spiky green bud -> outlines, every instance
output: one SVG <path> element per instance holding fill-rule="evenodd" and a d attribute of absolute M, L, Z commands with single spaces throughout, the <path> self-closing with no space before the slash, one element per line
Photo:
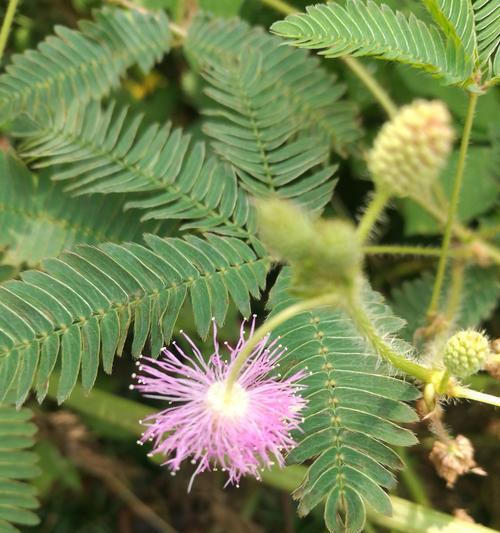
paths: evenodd
<path fill-rule="evenodd" d="M 412 196 L 425 197 L 446 163 L 451 150 L 454 136 L 449 112 L 441 101 L 431 101 L 417 100 L 401 109 L 395 118 L 385 124 L 376 138 L 372 149 L 367 158 L 368 168 L 377 187 L 399 197 Z"/>
<path fill-rule="evenodd" d="M 464 378 L 476 373 L 484 366 L 489 354 L 489 345 L 488 340 L 484 335 L 479 332 L 469 329 L 457 333 L 450 338 L 445 345 L 443 359 L 446 368 L 452 375 Z"/>
<path fill-rule="evenodd" d="M 256 200 L 256 206 L 260 238 L 268 250 L 278 259 L 289 263 L 293 272 L 293 285 L 297 293 L 312 295 L 323 292 L 344 289 L 349 290 L 355 286 L 361 272 L 362 254 L 354 226 L 347 222 L 336 220 L 314 220 L 298 206 L 288 201 L 273 198 Z"/>

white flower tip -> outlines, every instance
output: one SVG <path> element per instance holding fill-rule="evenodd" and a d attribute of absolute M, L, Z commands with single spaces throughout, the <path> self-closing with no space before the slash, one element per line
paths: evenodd
<path fill-rule="evenodd" d="M 151 453 L 147 453 L 147 457 L 153 457 L 153 453 L 149 452 Z"/>
<path fill-rule="evenodd" d="M 140 362 L 138 360 L 135 364 L 135 366 L 140 366 Z"/>
<path fill-rule="evenodd" d="M 134 380 L 137 376 L 137 374 L 136 373 L 132 373 L 131 376 Z"/>
<path fill-rule="evenodd" d="M 193 459 L 189 462 L 193 465 L 196 464 L 196 460 L 194 459 Z"/>
<path fill-rule="evenodd" d="M 254 313 L 252 316 L 253 318 L 257 318 L 257 314 Z"/>
<path fill-rule="evenodd" d="M 171 474 L 170 475 L 173 477 L 177 474 L 175 473 L 177 472 L 173 471 L 169 473 Z"/>
<path fill-rule="evenodd" d="M 129 385 L 129 390 L 134 390 L 135 386 L 134 388 L 134 385 Z"/>
<path fill-rule="evenodd" d="M 183 328 L 182 330 L 181 328 L 179 331 L 180 334 L 183 334 L 184 332 Z"/>

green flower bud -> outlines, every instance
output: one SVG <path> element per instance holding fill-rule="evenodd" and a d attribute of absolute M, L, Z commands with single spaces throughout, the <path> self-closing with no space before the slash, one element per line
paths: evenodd
<path fill-rule="evenodd" d="M 355 287 L 361 273 L 362 253 L 354 226 L 347 222 L 336 220 L 314 220 L 299 207 L 288 201 L 277 199 L 261 199 L 256 202 L 256 206 L 260 238 L 268 250 L 278 259 L 289 263 L 293 272 L 293 286 L 296 293 L 310 295 L 345 289 L 349 290 Z"/>
<path fill-rule="evenodd" d="M 457 333 L 450 338 L 445 345 L 443 358 L 446 369 L 453 375 L 464 378 L 476 373 L 484 366 L 489 354 L 489 346 L 488 339 L 482 334 L 473 330 L 465 330 Z"/>
<path fill-rule="evenodd" d="M 451 150 L 454 136 L 449 112 L 444 104 L 439 101 L 417 100 L 411 104 L 402 107 L 395 118 L 385 124 L 376 138 L 372 149 L 367 158 L 367 164 L 375 184 L 379 189 L 386 190 L 393 195 L 402 197 L 409 196 L 425 197 L 446 163 Z"/>
<path fill-rule="evenodd" d="M 292 203 L 278 198 L 267 198 L 255 201 L 257 215 L 259 236 L 270 253 L 280 260 L 293 261 L 300 261 L 307 258 L 309 254 L 309 248 L 315 239 L 313 221 L 307 213 Z"/>

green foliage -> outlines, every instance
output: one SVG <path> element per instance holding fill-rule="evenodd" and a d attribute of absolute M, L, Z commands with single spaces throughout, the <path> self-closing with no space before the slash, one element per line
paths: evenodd
<path fill-rule="evenodd" d="M 500 79 L 500 14 L 498 8 L 498 3 L 494 0 L 474 0 L 474 8 L 475 24 L 477 35 L 479 58 L 480 64 L 486 67 L 490 78 L 497 83 Z"/>
<path fill-rule="evenodd" d="M 216 140 L 213 144 L 214 150 L 235 167 L 243 185 L 255 196 L 264 196 L 277 193 L 282 197 L 294 200 L 312 211 L 320 210 L 330 200 L 335 182 L 331 178 L 337 167 L 326 166 L 329 156 L 329 143 L 321 138 L 300 133 L 294 138 L 298 128 L 294 119 L 290 120 L 290 112 L 286 101 L 277 102 L 274 98 L 269 98 L 269 87 L 261 75 L 262 55 L 256 53 L 242 56 L 235 61 L 222 64 L 212 63 L 206 77 L 212 86 L 205 92 L 224 108 L 212 110 L 206 113 L 221 120 L 207 122 L 205 132 Z"/>
<path fill-rule="evenodd" d="M 14 55 L 11 63 L 0 77 L 0 113 L 3 121 L 25 110 L 35 115 L 44 105 L 56 111 L 63 103 L 68 104 L 75 100 L 82 102 L 103 97 L 119 85 L 120 78 L 130 66 L 137 63 L 145 73 L 170 49 L 170 34 L 167 17 L 162 11 L 149 14 L 112 8 L 104 8 L 94 13 L 95 22 L 81 21 L 79 25 L 80 32 L 60 26 L 55 27 L 56 37 L 50 37 L 38 46 L 38 51 L 30 50 L 21 55 Z"/>
<path fill-rule="evenodd" d="M 133 357 L 140 354 L 149 335 L 152 354 L 157 355 L 162 345 L 169 340 L 181 306 L 189 295 L 197 328 L 201 335 L 206 336 L 213 316 L 220 323 L 224 322 L 230 297 L 245 316 L 250 314 L 250 294 L 257 297 L 264 282 L 267 269 L 266 261 L 257 258 L 250 248 L 239 239 L 208 236 L 206 240 L 191 236 L 181 239 L 163 239 L 150 235 L 145 237 L 148 247 L 133 243 L 118 245 L 109 243 L 98 246 L 82 246 L 57 258 L 43 261 L 41 271 L 27 271 L 21 274 L 22 281 L 7 281 L 0 288 L 0 390 L 3 394 L 14 387 L 17 405 L 22 404 L 29 392 L 34 381 L 39 401 L 46 395 L 49 377 L 59 357 L 61 365 L 58 396 L 60 403 L 71 394 L 81 368 L 83 388 L 89 391 L 94 384 L 101 358 L 104 371 L 111 372 L 115 353 L 121 354 L 132 321 L 134 337 L 131 349 Z"/>
<path fill-rule="evenodd" d="M 432 15 L 445 34 L 452 42 L 454 46 L 463 48 L 463 52 L 467 57 L 467 61 L 473 62 L 477 52 L 476 47 L 476 38 L 474 24 L 474 13 L 471 0 L 463 0 L 459 2 L 452 0 L 422 0 Z"/>
<path fill-rule="evenodd" d="M 407 446 L 417 442 L 412 433 L 397 424 L 415 421 L 417 416 L 404 402 L 418 398 L 418 391 L 410 384 L 388 375 L 387 371 L 348 318 L 342 312 L 326 309 L 298 314 L 273 333 L 281 336 L 280 342 L 288 348 L 280 362 L 281 372 L 285 375 L 301 370 L 306 372 L 304 396 L 308 401 L 301 430 L 295 436 L 300 444 L 288 456 L 289 463 L 299 463 L 313 459 L 302 484 L 293 495 L 300 500 L 299 514 L 305 515 L 326 498 L 325 521 L 329 530 L 336 532 L 358 532 L 364 527 L 367 506 L 383 513 L 390 514 L 391 506 L 388 495 L 381 489 L 394 487 L 395 479 L 389 470 L 402 467 L 402 462 L 389 445 Z M 402 320 L 395 318 L 378 293 L 365 291 L 365 304 L 383 335 L 391 335 L 402 327 Z M 285 270 L 274 287 L 271 299 L 274 314 L 294 302 L 286 293 L 290 281 L 290 273 Z M 344 525 L 340 520 L 339 515 L 343 515 Z"/>
<path fill-rule="evenodd" d="M 157 124 L 143 125 L 142 115 L 129 115 L 127 108 L 120 108 L 112 103 L 104 110 L 96 101 L 82 107 L 76 103 L 54 115 L 39 115 L 36 120 L 21 120 L 17 126 L 17 134 L 27 138 L 21 147 L 22 155 L 39 167 L 57 166 L 53 180 L 72 180 L 65 190 L 78 194 L 101 193 L 128 193 L 125 208 L 137 208 L 145 211 L 141 219 L 177 219 L 192 220 L 182 228 L 216 231 L 223 234 L 246 237 L 253 229 L 253 217 L 247 198 L 238 187 L 231 168 L 206 155 L 204 142 L 192 143 L 190 137 L 169 123 L 161 127 Z"/>
<path fill-rule="evenodd" d="M 478 327 L 481 323 L 489 318 L 494 311 L 500 297 L 500 283 L 498 279 L 498 273 L 496 267 L 484 268 L 474 266 L 466 270 L 458 314 L 455 318 L 454 325 L 457 329 Z M 407 321 L 407 325 L 400 333 L 406 339 L 412 341 L 417 329 L 427 325 L 425 313 L 427 305 L 431 297 L 434 277 L 430 272 L 424 272 L 421 276 L 413 280 L 404 282 L 401 287 L 395 289 L 392 293 L 392 305 L 396 313 Z M 446 302 L 446 295 L 449 284 L 449 280 L 445 286 L 442 304 Z"/>
<path fill-rule="evenodd" d="M 319 62 L 305 53 L 289 50 L 282 46 L 280 40 L 265 34 L 259 29 L 252 29 L 245 23 L 237 19 L 226 21 L 200 16 L 192 22 L 184 47 L 187 53 L 200 68 L 210 67 L 215 64 L 221 69 L 228 65 L 238 65 L 243 57 L 243 68 L 247 60 L 259 69 L 259 75 L 253 78 L 253 91 L 266 92 L 267 98 L 255 98 L 257 107 L 278 105 L 280 109 L 286 108 L 286 113 L 271 115 L 272 124 L 260 124 L 269 129 L 274 125 L 280 126 L 282 120 L 286 119 L 288 126 L 296 131 L 309 129 L 318 133 L 334 146 L 337 151 L 344 154 L 348 145 L 360 137 L 361 131 L 356 118 L 356 108 L 353 103 L 340 100 L 345 92 L 345 86 L 336 82 L 336 77 L 320 68 Z M 234 113 L 229 115 L 226 110 L 225 117 L 235 121 L 238 115 Z M 243 108 L 248 111 L 248 107 L 243 103 Z M 237 100 L 230 104 L 236 106 Z M 273 102 L 266 101 L 269 97 Z"/>
<path fill-rule="evenodd" d="M 156 232 L 163 234 L 166 229 L 164 223 L 152 222 L 146 224 L 140 222 L 137 213 L 131 210 L 123 213 L 125 198 L 121 196 L 94 196 L 74 199 L 65 194 L 60 184 L 50 182 L 46 176 L 34 176 L 13 153 L 0 151 L 0 226 L 2 230 L 0 237 L 0 246 L 8 247 L 1 261 L 6 264 L 34 266 L 47 257 L 55 256 L 77 243 L 85 243 L 92 244 L 106 241 L 117 242 L 140 240 L 144 232 Z"/>
<path fill-rule="evenodd" d="M 39 475 L 40 471 L 36 465 L 37 459 L 35 454 L 25 450 L 33 445 L 36 426 L 29 421 L 32 415 L 31 411 L 27 409 L 17 410 L 13 407 L 7 406 L 0 406 L 0 532 L 5 533 L 11 533 L 20 531 L 16 526 L 33 526 L 40 522 L 33 510 L 38 507 L 35 489 L 25 482 Z"/>
<path fill-rule="evenodd" d="M 451 41 L 445 42 L 436 28 L 427 24 L 412 14 L 408 17 L 383 5 L 381 6 L 370 0 L 347 0 L 345 7 L 335 3 L 307 7 L 307 14 L 290 15 L 286 20 L 274 23 L 271 30 L 296 46 L 324 50 L 320 52 L 327 57 L 337 57 L 348 54 L 355 56 L 374 56 L 382 59 L 406 63 L 425 70 L 442 78 L 448 84 L 464 84 L 470 81 L 473 72 L 474 64 L 467 56 L 463 46 L 458 46 Z M 456 18 L 456 12 L 452 8 L 452 20 Z"/>

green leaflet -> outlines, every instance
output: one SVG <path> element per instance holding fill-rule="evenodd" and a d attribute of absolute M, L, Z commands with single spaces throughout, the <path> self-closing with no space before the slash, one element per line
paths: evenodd
<path fill-rule="evenodd" d="M 500 294 L 500 284 L 498 280 L 498 273 L 496 267 L 486 268 L 473 266 L 466 269 L 461 301 L 455 323 L 456 328 L 478 327 L 484 320 L 488 319 L 497 305 Z M 405 339 L 411 341 L 417 329 L 426 325 L 425 312 L 431 297 L 434 280 L 434 275 L 430 272 L 424 272 L 420 277 L 414 280 L 404 282 L 400 288 L 395 289 L 392 293 L 392 304 L 397 314 L 407 320 L 407 325 L 401 332 Z M 447 287 L 449 287 L 449 280 L 448 280 L 442 300 L 443 305 L 446 301 Z"/>
<path fill-rule="evenodd" d="M 486 70 L 487 77 L 497 83 L 500 79 L 500 13 L 497 0 L 474 0 L 473 4 L 479 56 L 479 61 L 484 70 Z"/>
<path fill-rule="evenodd" d="M 362 132 L 356 118 L 357 109 L 352 103 L 341 100 L 346 86 L 337 83 L 335 76 L 328 73 L 320 67 L 318 60 L 303 52 L 292 51 L 282 46 L 280 40 L 266 34 L 260 29 L 253 29 L 239 19 L 223 20 L 201 15 L 193 19 L 184 47 L 187 54 L 200 69 L 216 65 L 220 69 L 227 65 L 237 65 L 240 58 L 259 66 L 258 76 L 254 80 L 253 93 L 267 92 L 273 102 L 267 102 L 263 96 L 255 97 L 255 103 L 259 106 L 277 104 L 279 109 L 286 107 L 286 116 L 278 114 L 268 116 L 271 122 L 265 124 L 266 129 L 275 125 L 280 126 L 285 119 L 288 128 L 295 127 L 294 131 L 311 131 L 320 135 L 340 153 L 345 154 L 347 147 L 361 136 Z M 236 120 L 236 114 L 230 114 Z"/>
<path fill-rule="evenodd" d="M 224 320 L 231 299 L 245 317 L 250 314 L 250 295 L 258 297 L 267 273 L 267 260 L 257 258 L 251 248 L 241 240 L 229 237 L 209 236 L 205 239 L 193 237 L 163 239 L 152 235 L 146 235 L 147 247 L 132 243 L 120 245 L 109 243 L 98 246 L 80 246 L 56 259 L 44 260 L 41 271 L 27 271 L 21 274 L 22 281 L 8 281 L 0 287 L 0 391 L 4 394 L 13 388 L 17 405 L 22 404 L 34 383 L 39 401 L 46 395 L 49 378 L 57 362 L 62 366 L 58 389 L 58 399 L 61 403 L 69 396 L 81 371 L 82 384 L 85 390 L 91 390 L 101 361 L 106 372 L 111 372 L 115 352 L 121 354 L 129 330 L 133 321 L 132 356 L 139 356 L 148 337 L 151 345 L 149 353 L 157 355 L 162 345 L 169 340 L 179 311 L 188 296 L 191 302 L 195 324 L 201 335 L 206 336 L 213 316 L 221 324 Z"/>
<path fill-rule="evenodd" d="M 320 210 L 330 201 L 335 182 L 331 178 L 337 167 L 327 165 L 329 157 L 329 141 L 318 136 L 306 135 L 290 115 L 290 110 L 285 100 L 278 101 L 273 97 L 269 98 L 269 84 L 262 76 L 263 56 L 256 52 L 247 53 L 233 61 L 209 62 L 206 77 L 210 84 L 206 92 L 210 97 L 221 105 L 222 109 L 209 110 L 205 113 L 216 118 L 205 125 L 205 132 L 215 140 L 213 144 L 215 151 L 235 167 L 242 183 L 255 197 L 277 193 L 282 197 L 294 200 L 312 212 Z"/>
<path fill-rule="evenodd" d="M 0 151 L 0 226 L 2 230 L 0 237 L 0 246 L 6 246 L 7 250 L 2 259 L 3 263 L 11 265 L 25 264 L 35 266 L 44 258 L 57 255 L 77 243 L 85 243 L 92 244 L 105 241 L 119 242 L 132 240 L 141 241 L 143 232 L 158 232 L 163 235 L 166 230 L 166 224 L 157 222 L 141 223 L 136 211 L 122 212 L 126 201 L 123 196 L 101 196 L 70 198 L 64 193 L 60 184 L 50 182 L 45 174 L 36 178 L 11 152 Z"/>
<path fill-rule="evenodd" d="M 55 110 L 63 104 L 68 105 L 75 100 L 82 103 L 103 97 L 119 85 L 120 79 L 129 67 L 137 63 L 145 73 L 170 49 L 170 33 L 166 15 L 160 11 L 148 14 L 106 7 L 94 13 L 95 22 L 81 21 L 78 32 L 58 25 L 55 29 L 56 36 L 49 37 L 39 45 L 36 51 L 30 50 L 22 54 L 13 56 L 11 64 L 7 66 L 6 73 L 0 76 L 0 114 L 4 121 L 25 110 L 34 115 L 45 106 Z"/>
<path fill-rule="evenodd" d="M 477 47 L 474 23 L 474 13 L 471 0 L 463 0 L 458 2 L 455 0 L 424 0 L 424 3 L 446 36 L 450 38 L 455 46 L 462 47 L 469 61 L 474 61 L 477 54 Z"/>
<path fill-rule="evenodd" d="M 13 407 L 7 406 L 0 406 L 0 532 L 16 532 L 21 531 L 15 526 L 31 526 L 39 524 L 39 519 L 33 511 L 39 506 L 35 489 L 26 482 L 39 475 L 40 471 L 36 465 L 37 457 L 34 453 L 25 450 L 34 444 L 33 437 L 36 431 L 36 427 L 30 420 L 32 413 L 27 409 L 17 410 Z"/>
<path fill-rule="evenodd" d="M 469 84 L 473 72 L 474 64 L 467 55 L 463 46 L 455 46 L 451 41 L 445 42 L 435 27 L 426 24 L 412 14 L 408 17 L 384 5 L 380 5 L 370 0 L 347 0 L 345 7 L 335 3 L 324 5 L 309 6 L 305 14 L 292 15 L 272 25 L 271 30 L 295 46 L 322 50 L 321 54 L 327 57 L 338 57 L 343 55 L 364 56 L 374 56 L 382 59 L 404 63 L 426 70 L 434 75 L 442 78 L 448 84 Z"/>
<path fill-rule="evenodd" d="M 52 178 L 69 182 L 65 190 L 78 194 L 101 193 L 128 193 L 125 208 L 135 208 L 145 211 L 141 219 L 188 219 L 181 229 L 195 229 L 248 238 L 254 230 L 253 215 L 247 197 L 237 185 L 234 173 L 229 166 L 207 156 L 205 144 L 201 142 L 193 143 L 190 137 L 168 123 L 162 127 L 158 124 L 144 125 L 142 116 L 129 114 L 127 108 L 121 108 L 112 103 L 105 110 L 95 101 L 81 107 L 77 101 L 65 109 L 61 110 L 53 116 L 40 114 L 35 120 L 19 119 L 14 132 L 25 139 L 21 147 L 22 156 L 36 163 L 35 167 L 58 166 Z"/>
<path fill-rule="evenodd" d="M 308 401 L 301 430 L 295 435 L 299 444 L 288 456 L 289 463 L 298 463 L 313 460 L 301 485 L 293 495 L 300 500 L 299 513 L 306 514 L 326 498 L 325 521 L 330 531 L 361 531 L 365 521 L 366 506 L 390 514 L 390 501 L 381 487 L 390 488 L 396 482 L 390 470 L 401 467 L 401 461 L 390 445 L 408 446 L 417 442 L 414 435 L 397 424 L 415 421 L 416 415 L 404 402 L 416 399 L 419 393 L 412 385 L 389 375 L 386 369 L 355 329 L 352 323 L 341 311 L 323 310 L 303 313 L 291 319 L 272 333 L 281 336 L 280 342 L 288 348 L 280 363 L 284 376 L 301 370 L 308 374 L 302 381 L 305 387 L 303 395 Z M 394 317 L 378 293 L 365 291 L 365 304 L 381 332 L 391 335 L 402 327 L 403 321 Z M 286 293 L 289 282 L 289 271 L 284 270 L 270 295 L 274 313 L 294 302 Z"/>

